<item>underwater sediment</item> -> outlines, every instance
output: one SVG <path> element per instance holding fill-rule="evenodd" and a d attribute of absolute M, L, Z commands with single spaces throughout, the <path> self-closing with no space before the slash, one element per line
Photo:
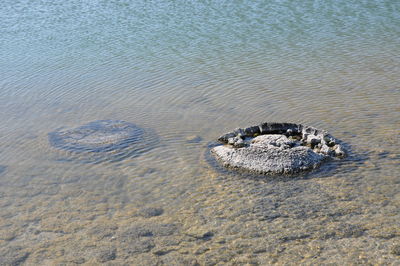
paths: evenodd
<path fill-rule="evenodd" d="M 137 156 L 146 151 L 154 147 L 158 140 L 157 136 L 151 131 L 142 128 L 132 123 L 119 120 L 98 120 L 86 124 L 73 129 L 59 130 L 52 132 L 48 134 L 50 144 L 59 150 L 66 151 L 71 158 L 77 156 L 84 161 L 97 163 L 104 161 L 118 161 L 128 157 L 132 157 Z"/>

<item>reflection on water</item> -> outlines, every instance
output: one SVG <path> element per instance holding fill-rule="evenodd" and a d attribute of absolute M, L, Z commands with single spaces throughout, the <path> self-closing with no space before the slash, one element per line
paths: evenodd
<path fill-rule="evenodd" d="M 215 3 L 172 1 L 64 1 L 6 1 L 1 7 L 0 48 L 0 198 L 0 264 L 55 264 L 104 263 L 150 265 L 156 264 L 183 265 L 294 263 L 387 264 L 397 261 L 400 255 L 399 193 L 400 185 L 399 175 L 400 75 L 400 5 L 398 1 L 318 1 L 299 3 L 291 1 L 219 1 Z M 266 121 L 283 121 L 301 123 L 324 129 L 350 145 L 355 156 L 334 167 L 310 175 L 291 178 L 249 178 L 218 170 L 209 164 L 207 157 L 208 144 L 224 132 Z M 105 161 L 94 165 L 78 160 L 65 160 L 48 142 L 47 134 L 61 128 L 76 128 L 89 122 L 103 119 L 122 120 L 154 130 L 161 142 L 155 148 L 139 156 L 116 162 Z"/>

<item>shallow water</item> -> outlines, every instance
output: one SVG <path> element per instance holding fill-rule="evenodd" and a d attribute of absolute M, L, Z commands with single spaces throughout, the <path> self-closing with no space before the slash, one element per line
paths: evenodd
<path fill-rule="evenodd" d="M 296 3 L 292 1 L 196 1 L 85 1 L 6 1 L 0 6 L 0 121 L 0 264 L 64 264 L 97 263 L 149 265 L 232 264 L 391 264 L 400 260 L 400 164 L 399 141 L 400 119 L 400 1 L 319 1 Z M 223 133 L 265 121 L 284 121 L 304 124 L 324 129 L 351 146 L 353 156 L 333 167 L 327 166 L 320 171 L 291 178 L 257 178 L 237 175 L 214 168 L 208 158 L 208 144 Z M 154 131 L 159 137 L 159 145 L 138 156 L 117 162 L 85 163 L 85 158 L 68 160 L 68 155 L 50 146 L 47 134 L 62 127 L 71 128 L 102 119 L 123 120 Z"/>

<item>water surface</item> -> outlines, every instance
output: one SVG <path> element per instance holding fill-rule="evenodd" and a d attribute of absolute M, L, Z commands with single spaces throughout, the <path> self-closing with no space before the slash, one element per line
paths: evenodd
<path fill-rule="evenodd" d="M 271 264 L 325 263 L 344 264 L 390 264 L 399 260 L 400 250 L 399 141 L 400 119 L 400 2 L 396 1 L 158 1 L 5 1 L 0 6 L 0 174 L 0 264 L 62 264 L 99 263 L 148 265 L 157 264 Z M 284 121 L 304 124 L 325 129 L 350 145 L 355 156 L 341 163 L 332 170 L 289 178 L 250 178 L 217 171 L 207 162 L 207 145 L 223 133 L 265 121 Z M 52 147 L 48 141 L 48 133 L 63 127 L 71 128 L 102 119 L 122 120 L 156 131 L 161 144 L 139 156 L 117 162 L 87 163 L 78 159 L 65 160 L 68 155 Z"/>

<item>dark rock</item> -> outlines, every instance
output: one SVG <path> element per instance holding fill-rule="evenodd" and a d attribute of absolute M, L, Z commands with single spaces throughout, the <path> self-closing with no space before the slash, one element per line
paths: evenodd
<path fill-rule="evenodd" d="M 299 129 L 299 127 L 297 124 L 289 123 L 281 123 L 271 122 L 273 123 L 267 122 L 269 123 L 263 123 L 259 125 L 259 127 L 262 135 L 263 134 L 283 134 L 287 132 L 289 130 L 294 133 L 298 133 Z"/>
<path fill-rule="evenodd" d="M 261 133 L 260 128 L 259 126 L 253 126 L 251 127 L 245 128 L 244 131 L 246 135 L 246 137 L 254 137 Z"/>
<path fill-rule="evenodd" d="M 228 143 L 229 138 L 237 137 L 235 136 L 237 135 L 233 132 L 229 133 L 228 133 L 219 137 L 218 140 L 219 141 L 224 143 Z"/>

